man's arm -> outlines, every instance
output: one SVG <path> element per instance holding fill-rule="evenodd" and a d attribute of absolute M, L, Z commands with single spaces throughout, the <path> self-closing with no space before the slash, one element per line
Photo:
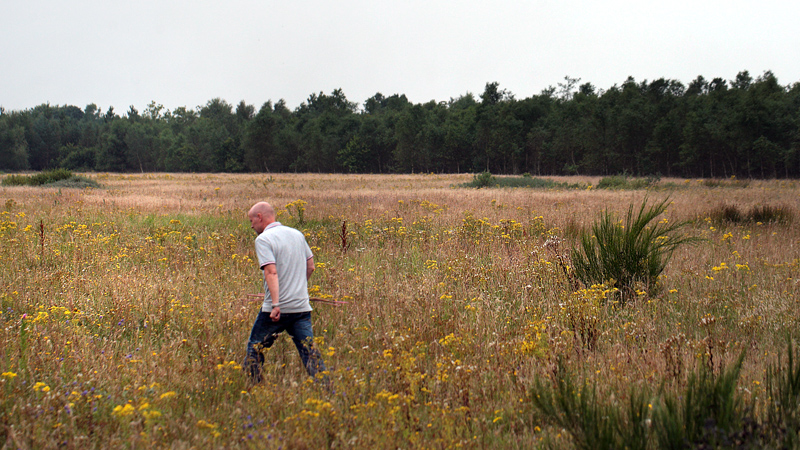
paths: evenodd
<path fill-rule="evenodd" d="M 307 265 L 306 269 L 307 277 L 307 281 L 311 276 L 315 269 L 315 265 L 313 257 L 307 259 Z"/>
<path fill-rule="evenodd" d="M 279 285 L 276 267 L 276 264 L 267 264 L 264 268 L 264 278 L 271 297 L 272 305 L 272 311 L 270 315 L 273 321 L 277 321 L 280 317 L 279 300 Z"/>

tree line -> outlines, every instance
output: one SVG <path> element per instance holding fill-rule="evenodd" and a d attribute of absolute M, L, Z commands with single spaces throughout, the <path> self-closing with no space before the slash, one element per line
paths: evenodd
<path fill-rule="evenodd" d="M 500 174 L 564 175 L 569 174 L 602 175 L 626 174 L 643 176 L 780 178 L 800 176 L 800 81 L 784 87 L 770 71 L 754 78 L 744 70 L 733 80 L 697 78 L 686 86 L 677 80 L 662 79 L 638 82 L 631 78 L 604 91 L 570 76 L 537 94 L 521 100 L 495 83 L 488 83 L 479 98 L 470 93 L 448 101 L 414 104 L 404 95 L 385 96 L 378 93 L 360 105 L 348 100 L 341 89 L 312 95 L 293 111 L 283 101 L 267 102 L 257 110 L 243 101 L 234 106 L 217 97 L 194 109 L 180 107 L 171 111 L 152 101 L 142 113 L 132 106 L 120 116 L 111 106 L 104 114 L 94 103 L 85 107 L 40 105 L 24 111 L 0 111 L 0 171 L 65 169 L 123 172 L 318 172 L 335 173 L 490 172 Z"/>

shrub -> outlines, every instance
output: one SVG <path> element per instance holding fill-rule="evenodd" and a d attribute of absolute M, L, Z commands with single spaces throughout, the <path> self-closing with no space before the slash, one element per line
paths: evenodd
<path fill-rule="evenodd" d="M 63 169 L 54 169 L 56 170 L 46 171 L 31 176 L 17 175 L 10 175 L 5 177 L 2 182 L 2 186 L 33 186 L 70 187 L 82 188 L 89 187 L 99 187 L 99 183 L 81 176 L 74 175 L 69 170 Z"/>
<path fill-rule="evenodd" d="M 598 189 L 628 189 L 632 190 L 643 189 L 653 186 L 660 181 L 660 177 L 655 175 L 644 178 L 630 178 L 626 175 L 616 175 L 602 178 L 598 183 L 596 187 Z"/>
<path fill-rule="evenodd" d="M 481 173 L 474 175 L 473 180 L 473 184 L 478 188 L 495 186 L 496 182 L 496 178 L 488 171 L 485 171 Z"/>
<path fill-rule="evenodd" d="M 49 171 L 45 171 L 31 176 L 13 175 L 7 177 L 3 179 L 2 185 L 11 186 L 27 185 L 34 186 L 38 186 L 47 184 L 62 180 L 67 179 L 73 176 L 71 172 L 65 169 L 56 169 Z"/>
<path fill-rule="evenodd" d="M 591 232 L 582 232 L 579 247 L 573 247 L 571 254 L 575 273 L 578 279 L 587 286 L 605 284 L 619 289 L 621 302 L 624 303 L 635 295 L 637 286 L 641 286 L 650 294 L 655 293 L 658 287 L 657 280 L 677 247 L 698 239 L 675 234 L 686 222 L 669 223 L 665 221 L 652 222 L 665 211 L 669 202 L 668 198 L 648 208 L 646 198 L 635 216 L 632 204 L 629 208 L 623 225 L 611 214 L 606 211 L 597 223 L 592 225 Z"/>
<path fill-rule="evenodd" d="M 69 179 L 74 175 L 69 170 L 63 169 L 56 169 L 54 170 L 41 172 L 41 173 L 31 176 L 29 184 L 33 186 L 39 186 L 53 183 L 59 181 Z"/>
<path fill-rule="evenodd" d="M 463 187 L 479 188 L 486 187 L 513 187 L 543 189 L 578 189 L 584 187 L 579 184 L 571 184 L 564 182 L 560 183 L 550 179 L 533 177 L 526 173 L 521 176 L 512 176 L 496 177 L 487 172 L 474 175 L 473 181 L 460 185 Z"/>
<path fill-rule="evenodd" d="M 501 187 L 521 187 L 543 189 L 574 189 L 581 187 L 577 184 L 571 184 L 564 182 L 560 183 L 549 179 L 532 177 L 523 175 L 522 177 L 502 177 L 496 179 L 496 186 Z"/>
<path fill-rule="evenodd" d="M 2 179 L 2 186 L 21 186 L 28 185 L 30 178 L 26 176 L 20 175 L 9 175 Z"/>
<path fill-rule="evenodd" d="M 626 187 L 628 182 L 627 177 L 619 175 L 604 177 L 597 183 L 596 188 L 599 189 L 622 189 Z"/>

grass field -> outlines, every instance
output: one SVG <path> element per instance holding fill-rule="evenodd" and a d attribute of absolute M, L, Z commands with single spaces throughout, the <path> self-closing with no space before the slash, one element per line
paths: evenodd
<path fill-rule="evenodd" d="M 386 448 L 573 448 L 581 438 L 537 408 L 532 387 L 554 385 L 568 373 L 579 385 L 591 385 L 604 408 L 624 407 L 636 392 L 644 393 L 643 421 L 660 408 L 659 393 L 682 393 L 698 370 L 722 373 L 745 352 L 735 392 L 753 416 L 766 422 L 771 399 L 766 390 L 768 367 L 786 358 L 787 339 L 800 335 L 800 185 L 797 181 L 661 180 L 648 190 L 462 189 L 472 175 L 354 175 L 89 174 L 103 189 L 0 187 L 0 448 Z M 279 220 L 304 231 L 318 264 L 309 286 L 313 296 L 349 302 L 343 307 L 315 304 L 314 329 L 334 387 L 330 393 L 306 376 L 291 341 L 284 335 L 266 355 L 265 383 L 250 389 L 241 370 L 245 342 L 259 306 L 243 296 L 263 291 L 246 210 L 261 199 L 279 208 Z M 605 299 L 611 286 L 579 286 L 570 273 L 569 250 L 605 209 L 620 215 L 646 198 L 658 201 L 669 196 L 672 202 L 664 217 L 668 221 L 691 220 L 684 233 L 705 239 L 696 245 L 679 247 L 661 278 L 662 290 L 652 297 L 643 292 L 622 308 Z M 790 214 L 781 221 L 725 220 L 725 208 L 743 212 L 765 204 Z M 558 183 L 597 185 L 598 178 L 557 178 Z M 644 448 L 659 447 L 652 436 Z"/>

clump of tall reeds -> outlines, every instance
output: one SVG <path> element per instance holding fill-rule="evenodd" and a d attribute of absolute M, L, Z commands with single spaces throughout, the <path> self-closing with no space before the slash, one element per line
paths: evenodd
<path fill-rule="evenodd" d="M 722 203 L 707 213 L 707 217 L 714 223 L 721 225 L 730 224 L 753 223 L 758 223 L 767 224 L 771 223 L 780 224 L 789 224 L 793 219 L 794 215 L 791 209 L 787 206 L 757 205 L 753 206 L 748 210 L 744 210 L 738 206 L 733 204 Z"/>

